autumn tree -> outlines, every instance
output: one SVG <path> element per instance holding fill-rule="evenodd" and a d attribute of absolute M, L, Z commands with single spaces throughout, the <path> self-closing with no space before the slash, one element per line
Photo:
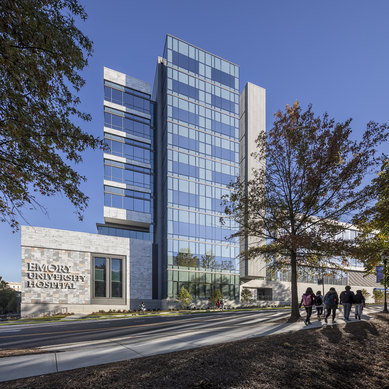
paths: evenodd
<path fill-rule="evenodd" d="M 88 57 L 92 54 L 92 42 L 75 26 L 75 17 L 84 22 L 88 15 L 77 0 L 1 0 L 0 5 L 0 219 L 7 222 L 16 230 L 18 226 L 18 217 L 26 204 L 36 205 L 36 193 L 47 196 L 62 192 L 75 207 L 80 219 L 89 199 L 78 187 L 86 179 L 74 170 L 74 165 L 82 161 L 81 153 L 88 148 L 96 149 L 104 147 L 102 141 L 82 130 L 75 122 L 90 121 L 91 116 L 79 110 L 80 101 L 78 93 L 85 82 L 80 73 L 87 64 Z"/>
<path fill-rule="evenodd" d="M 189 251 L 191 250 L 182 250 L 175 256 L 176 264 L 177 266 L 192 267 L 197 267 L 198 265 L 198 258 Z"/>
<path fill-rule="evenodd" d="M 249 180 L 239 179 L 232 186 L 231 195 L 224 199 L 226 215 L 234 219 L 239 224 L 239 231 L 232 236 L 250 240 L 248 248 L 241 253 L 242 258 L 253 259 L 263 256 L 268 262 L 270 269 L 288 269 L 291 273 L 291 294 L 292 306 L 291 321 L 299 318 L 297 287 L 298 275 L 298 268 L 305 266 L 316 268 L 328 267 L 333 268 L 339 267 L 339 258 L 344 266 L 354 247 L 353 242 L 342 240 L 342 233 L 347 227 L 343 222 L 349 221 L 353 213 L 363 210 L 371 199 L 372 193 L 370 186 L 363 181 L 366 175 L 376 168 L 377 162 L 375 158 L 377 146 L 387 138 L 388 125 L 369 122 L 366 130 L 359 141 L 351 139 L 351 119 L 344 122 L 337 123 L 326 114 L 317 117 L 310 106 L 304 111 L 297 102 L 276 113 L 273 127 L 266 133 L 261 133 L 256 140 L 256 151 L 252 156 L 258 167 L 253 169 Z"/>

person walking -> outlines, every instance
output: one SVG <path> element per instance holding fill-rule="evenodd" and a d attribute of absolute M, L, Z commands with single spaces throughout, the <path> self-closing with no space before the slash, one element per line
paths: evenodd
<path fill-rule="evenodd" d="M 324 297 L 322 296 L 321 291 L 317 291 L 315 299 L 315 303 L 318 320 L 321 320 L 321 316 L 323 312 L 324 301 Z"/>
<path fill-rule="evenodd" d="M 220 305 L 222 312 L 224 309 L 224 301 L 222 298 L 220 301 Z"/>
<path fill-rule="evenodd" d="M 143 301 L 142 301 L 140 305 L 139 306 L 139 310 L 144 314 L 146 310 L 146 307 Z"/>
<path fill-rule="evenodd" d="M 220 310 L 220 306 L 221 304 L 219 298 L 217 301 L 217 309 Z"/>
<path fill-rule="evenodd" d="M 351 286 L 346 286 L 344 291 L 340 294 L 340 302 L 343 306 L 344 314 L 344 318 L 346 321 L 350 321 L 349 316 L 350 316 L 351 308 L 353 302 L 354 294 L 351 290 Z"/>
<path fill-rule="evenodd" d="M 315 295 L 313 292 L 312 288 L 308 287 L 306 291 L 302 296 L 302 298 L 299 307 L 300 307 L 300 309 L 303 304 L 306 311 L 306 318 L 304 321 L 305 325 L 307 325 L 311 324 L 310 319 L 312 312 L 313 305 L 315 304 Z"/>
<path fill-rule="evenodd" d="M 365 306 L 365 299 L 363 295 L 361 290 L 357 290 L 355 296 L 354 294 L 353 300 L 355 312 L 355 319 L 357 319 L 361 320 L 362 311 L 364 306 Z"/>
<path fill-rule="evenodd" d="M 338 308 L 339 300 L 338 295 L 335 289 L 336 288 L 331 287 L 324 297 L 324 302 L 327 312 L 325 318 L 325 323 L 328 323 L 328 318 L 332 311 L 332 324 L 335 324 L 336 312 L 337 306 Z"/>

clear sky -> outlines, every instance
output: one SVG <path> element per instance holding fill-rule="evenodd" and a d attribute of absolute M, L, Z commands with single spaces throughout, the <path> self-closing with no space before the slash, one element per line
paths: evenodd
<path fill-rule="evenodd" d="M 83 0 L 89 17 L 85 23 L 79 23 L 79 27 L 94 41 L 94 54 L 83 74 L 87 82 L 80 94 L 82 109 L 92 114 L 93 122 L 85 124 L 85 130 L 101 137 L 103 133 L 103 67 L 106 66 L 152 83 L 157 57 L 162 55 L 166 32 L 240 65 L 241 89 L 249 81 L 265 88 L 267 92 L 267 128 L 271 126 L 274 112 L 298 99 L 303 106 L 311 102 L 316 113 L 327 112 L 339 122 L 352 117 L 353 135 L 358 138 L 370 120 L 389 123 L 389 1 L 335 0 L 320 1 L 304 0 L 295 1 L 281 0 L 198 0 L 194 1 L 172 0 L 161 1 L 155 0 Z M 24 212 L 25 220 L 21 224 L 96 233 L 96 222 L 103 223 L 103 164 L 101 152 L 86 152 L 78 170 L 89 178 L 82 188 L 90 198 L 89 206 L 84 215 L 84 222 L 79 222 L 70 203 L 64 197 L 38 198 L 39 202 L 47 208 L 47 214 L 27 208 Z M 20 281 L 21 275 L 20 231 L 13 234 L 8 224 L 0 223 L 0 273 L 6 281 Z"/>

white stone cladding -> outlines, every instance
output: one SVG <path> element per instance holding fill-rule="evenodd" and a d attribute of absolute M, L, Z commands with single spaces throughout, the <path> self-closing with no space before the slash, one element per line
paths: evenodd
<path fill-rule="evenodd" d="M 104 79 L 115 83 L 124 86 L 150 94 L 151 92 L 151 85 L 144 81 L 128 75 L 114 70 L 106 67 L 104 67 Z"/>
<path fill-rule="evenodd" d="M 248 82 L 244 88 L 240 96 L 240 159 L 241 157 L 240 176 L 247 181 L 253 178 L 253 169 L 260 170 L 265 170 L 265 162 L 261 163 L 251 155 L 257 150 L 256 140 L 260 134 L 266 133 L 266 89 Z M 260 256 L 249 260 L 243 258 L 240 263 L 240 273 L 241 277 L 255 277 L 266 278 L 266 264 L 264 258 Z M 247 250 L 250 246 L 258 244 L 258 240 L 250 237 L 246 239 L 241 239 L 241 250 Z"/>
<path fill-rule="evenodd" d="M 21 231 L 22 266 L 22 315 L 62 312 L 88 313 L 103 310 L 134 309 L 138 304 L 138 300 L 150 300 L 152 296 L 152 243 L 147 241 L 95 234 L 38 227 L 22 226 Z M 101 304 L 91 303 L 93 299 L 92 276 L 92 255 L 117 256 L 124 259 L 124 299 L 118 304 L 114 300 Z"/>

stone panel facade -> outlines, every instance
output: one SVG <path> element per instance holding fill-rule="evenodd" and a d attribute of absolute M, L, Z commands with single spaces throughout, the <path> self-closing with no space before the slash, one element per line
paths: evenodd
<path fill-rule="evenodd" d="M 85 252 L 29 247 L 22 247 L 22 295 L 23 303 L 78 304 L 90 304 L 90 254 Z"/>
<path fill-rule="evenodd" d="M 130 268 L 130 294 L 131 300 L 147 300 L 152 299 L 152 244 L 148 241 L 138 240 L 132 239 L 130 246 L 131 255 Z"/>
<path fill-rule="evenodd" d="M 62 312 L 87 313 L 103 310 L 132 309 L 136 308 L 140 301 L 147 301 L 149 307 L 153 306 L 152 301 L 152 242 L 118 237 L 45 228 L 22 226 L 21 233 L 22 259 L 22 316 L 36 314 Z M 92 267 L 92 259 L 94 255 L 112 257 L 117 256 L 124 259 L 125 263 L 123 280 L 125 289 L 123 294 L 124 298 L 119 304 L 114 299 L 101 303 L 93 302 Z"/>

